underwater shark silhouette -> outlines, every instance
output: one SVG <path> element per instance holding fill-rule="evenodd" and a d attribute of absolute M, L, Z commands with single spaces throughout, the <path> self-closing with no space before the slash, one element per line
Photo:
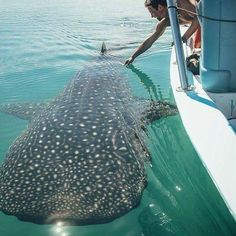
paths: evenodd
<path fill-rule="evenodd" d="M 61 220 L 72 222 L 78 225 L 104 223 L 111 221 L 133 209 L 139 204 L 143 191 L 146 185 L 145 162 L 150 159 L 145 143 L 145 135 L 144 126 L 156 119 L 166 116 L 176 114 L 177 110 L 175 106 L 163 101 L 147 101 L 143 99 L 138 99 L 133 96 L 126 80 L 117 72 L 122 65 L 113 57 L 106 55 L 101 55 L 93 62 L 78 73 L 61 94 L 48 104 L 31 104 L 27 103 L 3 105 L 1 111 L 29 120 L 28 128 L 15 141 L 10 148 L 0 169 L 0 210 L 7 214 L 16 216 L 21 220 L 42 224 L 47 223 L 54 223 Z"/>

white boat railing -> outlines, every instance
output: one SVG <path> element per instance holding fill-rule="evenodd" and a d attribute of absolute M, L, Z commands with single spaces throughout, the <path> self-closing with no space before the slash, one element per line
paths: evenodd
<path fill-rule="evenodd" d="M 174 43 L 176 54 L 176 58 L 180 80 L 181 87 L 180 89 L 184 91 L 187 90 L 189 90 L 189 86 L 188 79 L 186 71 L 186 66 L 184 54 L 183 49 L 182 40 L 180 32 L 179 22 L 177 16 L 177 7 L 176 0 L 167 0 L 168 11 L 172 33 Z"/>

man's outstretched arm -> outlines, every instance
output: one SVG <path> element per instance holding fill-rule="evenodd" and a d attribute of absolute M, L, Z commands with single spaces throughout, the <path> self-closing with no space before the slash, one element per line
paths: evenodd
<path fill-rule="evenodd" d="M 131 56 L 130 58 L 125 61 L 125 65 L 128 65 L 132 63 L 135 59 L 137 57 L 151 47 L 154 42 L 163 34 L 166 28 L 169 24 L 169 19 L 167 18 L 163 18 L 157 25 L 155 32 L 150 35 L 135 51 Z"/>

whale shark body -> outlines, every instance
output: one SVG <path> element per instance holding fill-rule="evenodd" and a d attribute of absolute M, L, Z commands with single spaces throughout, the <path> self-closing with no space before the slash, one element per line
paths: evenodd
<path fill-rule="evenodd" d="M 105 223 L 111 221 L 133 209 L 138 205 L 147 182 L 145 171 L 145 164 L 150 158 L 145 142 L 145 125 L 156 119 L 177 113 L 176 107 L 166 102 L 156 101 L 148 101 L 135 98 L 132 94 L 126 80 L 118 73 L 120 64 L 116 59 L 107 55 L 101 55 L 93 62 L 74 77 L 64 90 L 50 103 L 31 104 L 27 103 L 6 105 L 1 108 L 4 112 L 29 120 L 29 124 L 27 128 L 15 141 L 11 146 L 0 169 L 0 210 L 9 215 L 14 215 L 20 219 L 37 223 L 53 223 L 59 220 L 69 221 L 78 225 L 87 224 Z"/>

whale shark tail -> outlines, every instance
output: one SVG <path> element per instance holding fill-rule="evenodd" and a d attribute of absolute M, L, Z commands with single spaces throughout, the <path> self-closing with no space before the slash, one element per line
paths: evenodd
<path fill-rule="evenodd" d="M 103 41 L 101 51 L 102 54 L 106 54 L 107 50 L 105 43 Z"/>

